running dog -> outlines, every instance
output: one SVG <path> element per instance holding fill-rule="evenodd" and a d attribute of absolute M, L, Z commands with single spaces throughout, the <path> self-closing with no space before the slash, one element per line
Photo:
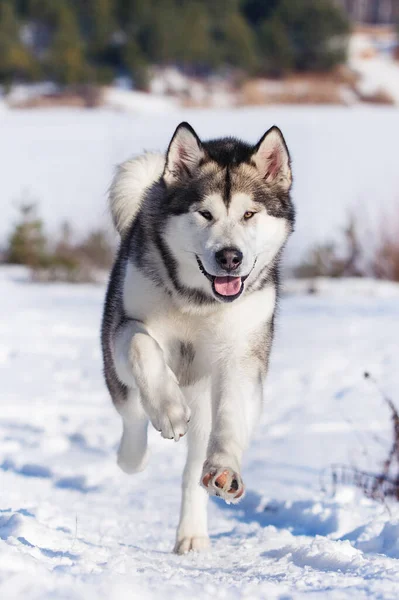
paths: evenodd
<path fill-rule="evenodd" d="M 183 477 L 181 514 L 176 538 L 175 553 L 208 548 L 207 515 L 207 496 L 213 494 L 233 503 L 242 499 L 245 490 L 241 475 L 242 457 L 254 425 L 259 419 L 272 342 L 276 304 L 279 288 L 279 264 L 283 248 L 293 228 L 295 215 L 290 193 L 292 179 L 289 153 L 281 131 L 276 126 L 269 129 L 255 146 L 232 138 L 202 141 L 188 123 L 180 123 L 165 154 L 145 154 L 124 163 L 119 167 L 110 189 L 110 206 L 114 223 L 121 237 L 120 247 L 110 278 L 105 304 L 102 331 L 102 343 L 105 379 L 114 404 L 123 421 L 123 432 L 118 454 L 118 464 L 127 474 L 143 470 L 147 461 L 147 432 L 149 420 L 162 436 L 177 441 L 187 433 L 188 455 Z"/>

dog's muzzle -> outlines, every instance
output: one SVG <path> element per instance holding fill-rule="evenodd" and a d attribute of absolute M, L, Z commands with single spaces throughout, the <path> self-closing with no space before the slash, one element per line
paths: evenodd
<path fill-rule="evenodd" d="M 229 275 L 223 276 L 218 276 L 212 275 L 206 271 L 199 257 L 196 255 L 197 264 L 200 270 L 207 278 L 211 282 L 214 295 L 219 299 L 225 302 L 231 302 L 237 299 L 242 293 L 244 289 L 244 281 L 248 278 L 249 274 L 245 276 L 241 277 Z"/>

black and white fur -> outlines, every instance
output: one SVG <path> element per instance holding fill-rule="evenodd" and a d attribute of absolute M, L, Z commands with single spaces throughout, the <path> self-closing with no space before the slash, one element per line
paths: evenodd
<path fill-rule="evenodd" d="M 111 187 L 110 202 L 113 220 L 121 236 L 120 248 L 111 274 L 105 304 L 102 334 L 105 379 L 114 403 L 123 420 L 123 433 L 118 455 L 118 464 L 127 474 L 142 470 L 147 462 L 147 429 L 149 420 L 163 437 L 178 440 L 187 433 L 188 455 L 183 477 L 182 506 L 175 547 L 177 553 L 204 549 L 209 545 L 206 508 L 208 494 L 220 496 L 228 502 L 237 502 L 244 494 L 241 470 L 242 455 L 261 410 L 263 390 L 273 336 L 273 327 L 278 288 L 278 266 L 282 250 L 294 224 L 294 209 L 290 198 L 291 178 L 290 157 L 283 137 L 278 127 L 272 127 L 254 147 L 231 137 L 202 143 L 188 123 L 181 123 L 176 130 L 166 154 L 146 154 L 120 165 Z"/>

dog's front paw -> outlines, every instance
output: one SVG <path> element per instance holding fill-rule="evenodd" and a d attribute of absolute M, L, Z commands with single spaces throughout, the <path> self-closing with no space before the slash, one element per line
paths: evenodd
<path fill-rule="evenodd" d="M 208 536 L 195 536 L 191 537 L 187 536 L 177 540 L 174 549 L 174 553 L 181 555 L 193 551 L 200 552 L 208 549 L 210 544 Z"/>
<path fill-rule="evenodd" d="M 162 437 L 169 439 L 173 439 L 177 442 L 185 435 L 188 429 L 188 425 L 190 418 L 190 409 L 186 404 L 180 403 L 173 403 L 169 402 L 164 404 L 158 417 L 157 421 L 158 425 L 157 429 L 161 432 Z"/>
<path fill-rule="evenodd" d="M 188 424 L 190 420 L 191 412 L 177 383 L 171 380 L 164 390 L 160 392 L 161 401 L 157 407 L 152 409 L 150 416 L 152 423 L 157 430 L 161 432 L 162 438 L 178 440 L 185 435 L 188 429 Z"/>
<path fill-rule="evenodd" d="M 245 489 L 243 482 L 240 475 L 232 469 L 228 467 L 213 467 L 206 463 L 205 463 L 201 481 L 202 486 L 205 488 L 210 495 L 214 495 L 222 498 L 228 503 L 236 503 L 240 501 L 244 495 Z"/>

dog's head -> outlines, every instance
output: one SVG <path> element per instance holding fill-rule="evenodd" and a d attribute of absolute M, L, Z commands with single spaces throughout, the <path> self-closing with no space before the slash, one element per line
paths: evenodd
<path fill-rule="evenodd" d="M 292 180 L 289 153 L 281 132 L 276 126 L 268 130 L 254 147 L 232 138 L 202 142 L 189 124 L 183 122 L 177 128 L 168 148 L 163 178 L 166 189 L 164 238 L 177 264 L 177 276 L 182 287 L 187 290 L 196 290 L 221 302 L 232 302 L 248 290 L 254 290 L 283 247 L 294 225 L 294 209 L 289 196 Z"/>

